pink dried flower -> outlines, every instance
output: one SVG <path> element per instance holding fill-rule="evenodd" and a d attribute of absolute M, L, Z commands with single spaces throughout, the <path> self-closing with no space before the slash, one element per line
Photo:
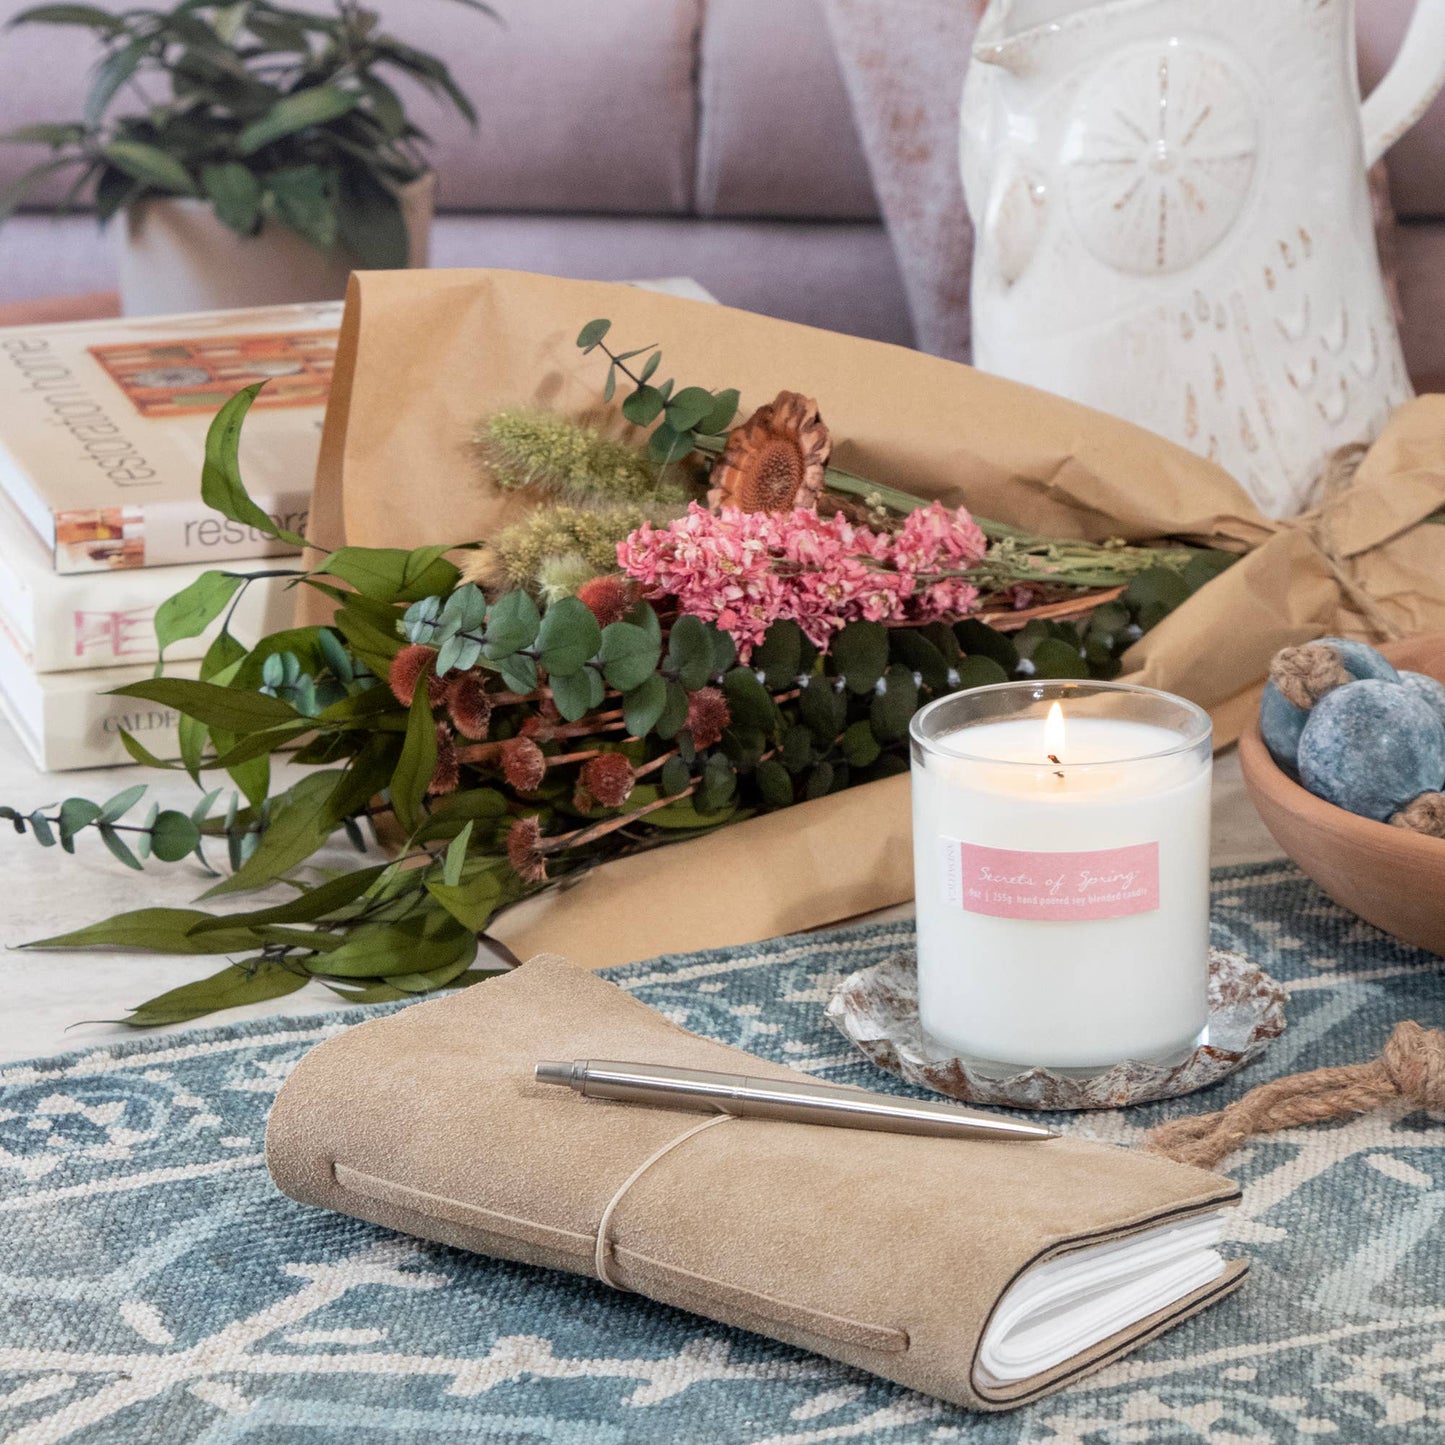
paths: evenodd
<path fill-rule="evenodd" d="M 436 723 L 436 764 L 427 791 L 429 795 L 436 796 L 450 794 L 456 790 L 460 781 L 460 762 L 451 731 L 445 723 Z"/>
<path fill-rule="evenodd" d="M 509 830 L 506 845 L 509 863 L 513 869 L 525 882 L 543 882 L 547 877 L 545 856 L 541 851 L 542 835 L 540 825 L 535 815 L 516 819 Z"/>
<path fill-rule="evenodd" d="M 716 745 L 731 722 L 730 712 L 724 695 L 718 688 L 706 687 L 690 694 L 686 726 L 691 734 L 694 746 L 700 750 Z"/>
<path fill-rule="evenodd" d="M 518 737 L 505 742 L 501 752 L 501 766 L 507 782 L 517 793 L 528 794 L 534 792 L 542 783 L 547 767 L 547 760 L 540 747 L 529 738 Z"/>
<path fill-rule="evenodd" d="M 388 681 L 394 695 L 401 704 L 410 707 L 416 688 L 425 673 L 429 678 L 433 675 L 430 671 L 435 662 L 437 651 L 425 645 L 413 643 L 401 648 L 392 660 L 388 675 Z"/>
<path fill-rule="evenodd" d="M 608 752 L 590 760 L 583 766 L 580 776 L 580 787 L 603 808 L 619 808 L 631 794 L 635 781 L 634 768 L 622 753 Z"/>
<path fill-rule="evenodd" d="M 451 718 L 457 729 L 464 737 L 476 740 L 487 738 L 492 710 L 492 703 L 480 680 L 475 674 L 467 673 L 454 678 L 448 686 L 447 705 Z"/>
<path fill-rule="evenodd" d="M 577 599 L 589 608 L 599 624 L 604 627 L 622 619 L 634 600 L 634 588 L 630 582 L 615 576 L 599 576 L 583 584 L 576 592 Z"/>
<path fill-rule="evenodd" d="M 938 575 L 966 571 L 986 554 L 987 540 L 967 512 L 933 504 L 912 514 L 896 535 L 852 524 L 840 512 L 825 518 L 808 508 L 784 513 L 744 512 L 729 507 L 714 515 L 694 503 L 686 515 L 661 528 L 646 524 L 618 545 L 620 567 L 652 594 L 675 596 L 682 611 L 714 622 L 732 635 L 744 662 L 775 620 L 794 620 L 816 646 L 826 647 L 833 634 L 855 619 L 894 623 L 968 614 L 978 595 L 964 579 Z"/>

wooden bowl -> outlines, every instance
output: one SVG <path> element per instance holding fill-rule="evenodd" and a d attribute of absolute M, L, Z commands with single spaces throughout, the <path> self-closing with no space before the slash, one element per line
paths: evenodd
<path fill-rule="evenodd" d="M 1270 832 L 1289 857 L 1339 905 L 1407 943 L 1445 957 L 1445 840 L 1418 834 L 1349 813 L 1311 794 L 1279 769 L 1264 744 L 1257 721 L 1240 739 L 1242 769 L 1251 798 Z M 1445 682 L 1445 635 L 1440 633 L 1386 646 L 1380 650 L 1400 669 L 1426 673 Z"/>

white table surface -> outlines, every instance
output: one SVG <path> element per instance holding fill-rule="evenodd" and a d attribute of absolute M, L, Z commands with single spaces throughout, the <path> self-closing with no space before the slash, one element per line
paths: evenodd
<path fill-rule="evenodd" d="M 224 957 L 163 957 L 111 952 L 18 952 L 19 944 L 96 922 L 122 911 L 149 906 L 190 906 L 211 882 L 194 861 L 170 865 L 150 862 L 140 874 L 113 859 L 91 830 L 79 837 L 74 858 L 15 833 L 0 822 L 0 869 L 6 904 L 0 938 L 0 1062 L 83 1048 L 118 1038 L 271 1015 L 311 1013 L 344 1007 L 343 1001 L 317 982 L 278 1000 L 232 1009 L 189 1024 L 139 1032 L 117 1022 L 127 1010 L 170 988 L 205 976 L 224 967 Z M 160 804 L 189 810 L 200 797 L 184 773 L 160 773 L 136 767 L 47 775 L 38 771 L 6 723 L 0 720 L 0 802 L 25 811 L 78 795 L 102 801 L 135 782 L 147 782 Z M 1214 861 L 1219 864 L 1265 861 L 1280 856 L 1245 795 L 1234 754 L 1216 761 Z M 235 910 L 258 907 L 268 894 L 223 900 L 222 907 Z M 339 865 L 357 856 L 345 845 L 327 851 L 325 859 Z M 907 905 L 879 917 L 907 916 Z M 270 901 L 292 895 L 282 889 Z"/>

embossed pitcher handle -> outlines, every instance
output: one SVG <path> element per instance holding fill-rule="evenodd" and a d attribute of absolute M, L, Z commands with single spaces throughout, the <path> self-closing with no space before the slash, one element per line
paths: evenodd
<path fill-rule="evenodd" d="M 1363 104 L 1361 114 L 1366 165 L 1371 167 L 1419 120 L 1445 84 L 1445 0 L 1419 0 L 1396 61 Z"/>

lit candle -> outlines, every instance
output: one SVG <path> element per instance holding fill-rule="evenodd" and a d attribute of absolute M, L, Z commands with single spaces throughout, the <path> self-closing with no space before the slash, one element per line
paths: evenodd
<path fill-rule="evenodd" d="M 917 714 L 913 724 L 913 805 L 920 1009 L 924 1028 L 933 1038 L 985 1070 L 1040 1066 L 1094 1072 L 1128 1060 L 1160 1061 L 1184 1056 L 1201 1039 L 1207 1020 L 1211 731 L 1208 716 L 1184 699 L 1115 683 L 1041 682 L 1003 685 L 942 698 Z"/>

